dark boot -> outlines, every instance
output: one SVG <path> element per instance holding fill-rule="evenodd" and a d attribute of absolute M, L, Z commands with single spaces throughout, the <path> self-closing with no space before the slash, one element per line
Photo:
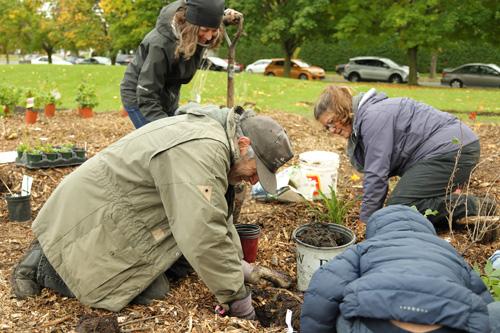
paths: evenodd
<path fill-rule="evenodd" d="M 35 239 L 26 253 L 20 261 L 14 268 L 11 275 L 11 285 L 14 293 L 17 298 L 22 299 L 40 294 L 42 287 L 37 282 L 37 271 L 39 263 L 43 253 L 38 240 Z"/>
<path fill-rule="evenodd" d="M 169 281 L 164 273 L 162 273 L 141 293 L 132 300 L 130 304 L 137 304 L 146 305 L 150 304 L 153 300 L 157 300 L 165 298 L 170 289 Z"/>

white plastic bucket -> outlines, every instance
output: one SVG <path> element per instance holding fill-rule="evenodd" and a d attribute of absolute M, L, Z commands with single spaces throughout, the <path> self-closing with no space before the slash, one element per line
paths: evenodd
<path fill-rule="evenodd" d="M 320 199 L 319 190 L 328 197 L 331 195 L 330 185 L 334 191 L 337 191 L 337 183 L 339 163 L 340 158 L 337 153 L 325 151 L 310 151 L 299 154 L 299 163 L 301 172 L 303 176 L 314 183 L 315 189 L 312 194 L 312 197 L 308 197 L 307 199 Z M 312 190 L 304 188 L 298 190 L 307 195 Z"/>
<path fill-rule="evenodd" d="M 349 229 L 341 225 L 330 223 L 327 225 L 337 233 L 341 234 L 346 241 L 346 244 L 340 246 L 330 247 L 318 247 L 307 244 L 297 239 L 297 235 L 310 224 L 303 225 L 295 229 L 292 235 L 292 238 L 296 245 L 297 275 L 297 286 L 298 290 L 303 291 L 307 289 L 312 276 L 318 268 L 346 250 L 350 246 L 355 243 L 356 239 L 355 234 Z"/>

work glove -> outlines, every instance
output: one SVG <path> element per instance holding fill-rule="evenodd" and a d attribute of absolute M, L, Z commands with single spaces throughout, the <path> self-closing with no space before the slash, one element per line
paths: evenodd
<path fill-rule="evenodd" d="M 235 25 L 239 23 L 243 18 L 243 14 L 233 9 L 229 8 L 227 8 L 224 12 L 223 21 L 224 25 L 230 25 L 234 24 Z"/>
<path fill-rule="evenodd" d="M 262 279 L 266 280 L 272 283 L 276 287 L 285 288 L 289 288 L 291 284 L 291 278 L 287 275 L 283 273 L 261 266 L 253 265 L 249 263 L 242 259 L 242 264 L 244 276 L 244 281 L 251 284 L 259 284 Z"/>
<path fill-rule="evenodd" d="M 217 305 L 214 312 L 221 316 L 225 316 L 227 315 L 237 317 L 242 319 L 251 320 L 255 320 L 255 311 L 253 307 L 252 302 L 251 293 L 247 294 L 249 295 L 242 299 L 234 301 L 228 305 L 228 304 Z"/>
<path fill-rule="evenodd" d="M 243 319 L 250 320 L 254 320 L 255 318 L 255 311 L 252 302 L 251 294 L 249 294 L 249 295 L 242 299 L 234 301 L 230 304 L 229 315 Z"/>

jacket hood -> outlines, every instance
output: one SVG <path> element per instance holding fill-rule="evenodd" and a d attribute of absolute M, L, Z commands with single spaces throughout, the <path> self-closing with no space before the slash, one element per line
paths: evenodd
<path fill-rule="evenodd" d="M 239 121 L 239 115 L 232 109 L 224 107 L 220 108 L 215 105 L 201 105 L 197 103 L 191 102 L 176 109 L 175 115 L 191 114 L 207 116 L 219 122 L 224 129 L 225 130 L 230 147 L 231 153 L 231 165 L 239 156 L 239 149 L 237 149 L 236 139 L 237 135 L 236 134 L 239 127 L 238 123 Z"/>
<path fill-rule="evenodd" d="M 363 118 L 363 114 L 367 111 L 367 106 L 388 98 L 386 94 L 377 92 L 376 90 L 372 88 L 367 93 L 358 95 L 353 97 L 353 101 L 356 100 L 362 102 L 353 109 L 354 113 L 353 129 L 355 133 L 358 133 L 361 119 Z"/>
<path fill-rule="evenodd" d="M 414 208 L 401 205 L 391 205 L 376 212 L 371 216 L 367 223 L 366 236 L 366 240 L 377 235 L 384 234 L 395 231 L 408 231 L 424 233 L 436 235 L 436 232 L 431 222 L 428 220 Z"/>
<path fill-rule="evenodd" d="M 178 9 L 183 6 L 184 2 L 183 0 L 178 0 L 162 8 L 162 9 L 157 19 L 156 25 L 155 27 L 160 34 L 171 39 L 176 40 L 177 38 L 172 24 L 173 18 Z"/>

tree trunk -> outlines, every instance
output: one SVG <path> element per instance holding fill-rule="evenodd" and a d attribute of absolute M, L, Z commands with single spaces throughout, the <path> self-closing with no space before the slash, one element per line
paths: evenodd
<path fill-rule="evenodd" d="M 48 58 L 49 65 L 50 64 L 52 64 L 52 56 L 54 49 L 54 48 L 47 43 L 44 43 L 42 46 L 42 47 L 47 54 Z"/>
<path fill-rule="evenodd" d="M 408 59 L 410 71 L 409 70 L 409 75 L 408 84 L 411 85 L 418 85 L 417 72 L 417 56 L 418 46 L 415 46 L 415 47 L 408 49 L 407 52 Z"/>
<path fill-rule="evenodd" d="M 285 53 L 284 71 L 283 76 L 286 77 L 290 77 L 291 67 L 291 60 L 293 55 L 296 48 L 294 43 L 291 41 L 284 41 L 283 46 Z"/>
<path fill-rule="evenodd" d="M 436 77 L 437 67 L 438 51 L 436 50 L 432 50 L 431 55 L 430 71 L 428 72 L 430 73 L 429 77 L 433 79 L 434 78 Z"/>
<path fill-rule="evenodd" d="M 9 54 L 8 51 L 4 54 L 6 55 L 6 63 L 7 65 L 10 64 Z"/>

